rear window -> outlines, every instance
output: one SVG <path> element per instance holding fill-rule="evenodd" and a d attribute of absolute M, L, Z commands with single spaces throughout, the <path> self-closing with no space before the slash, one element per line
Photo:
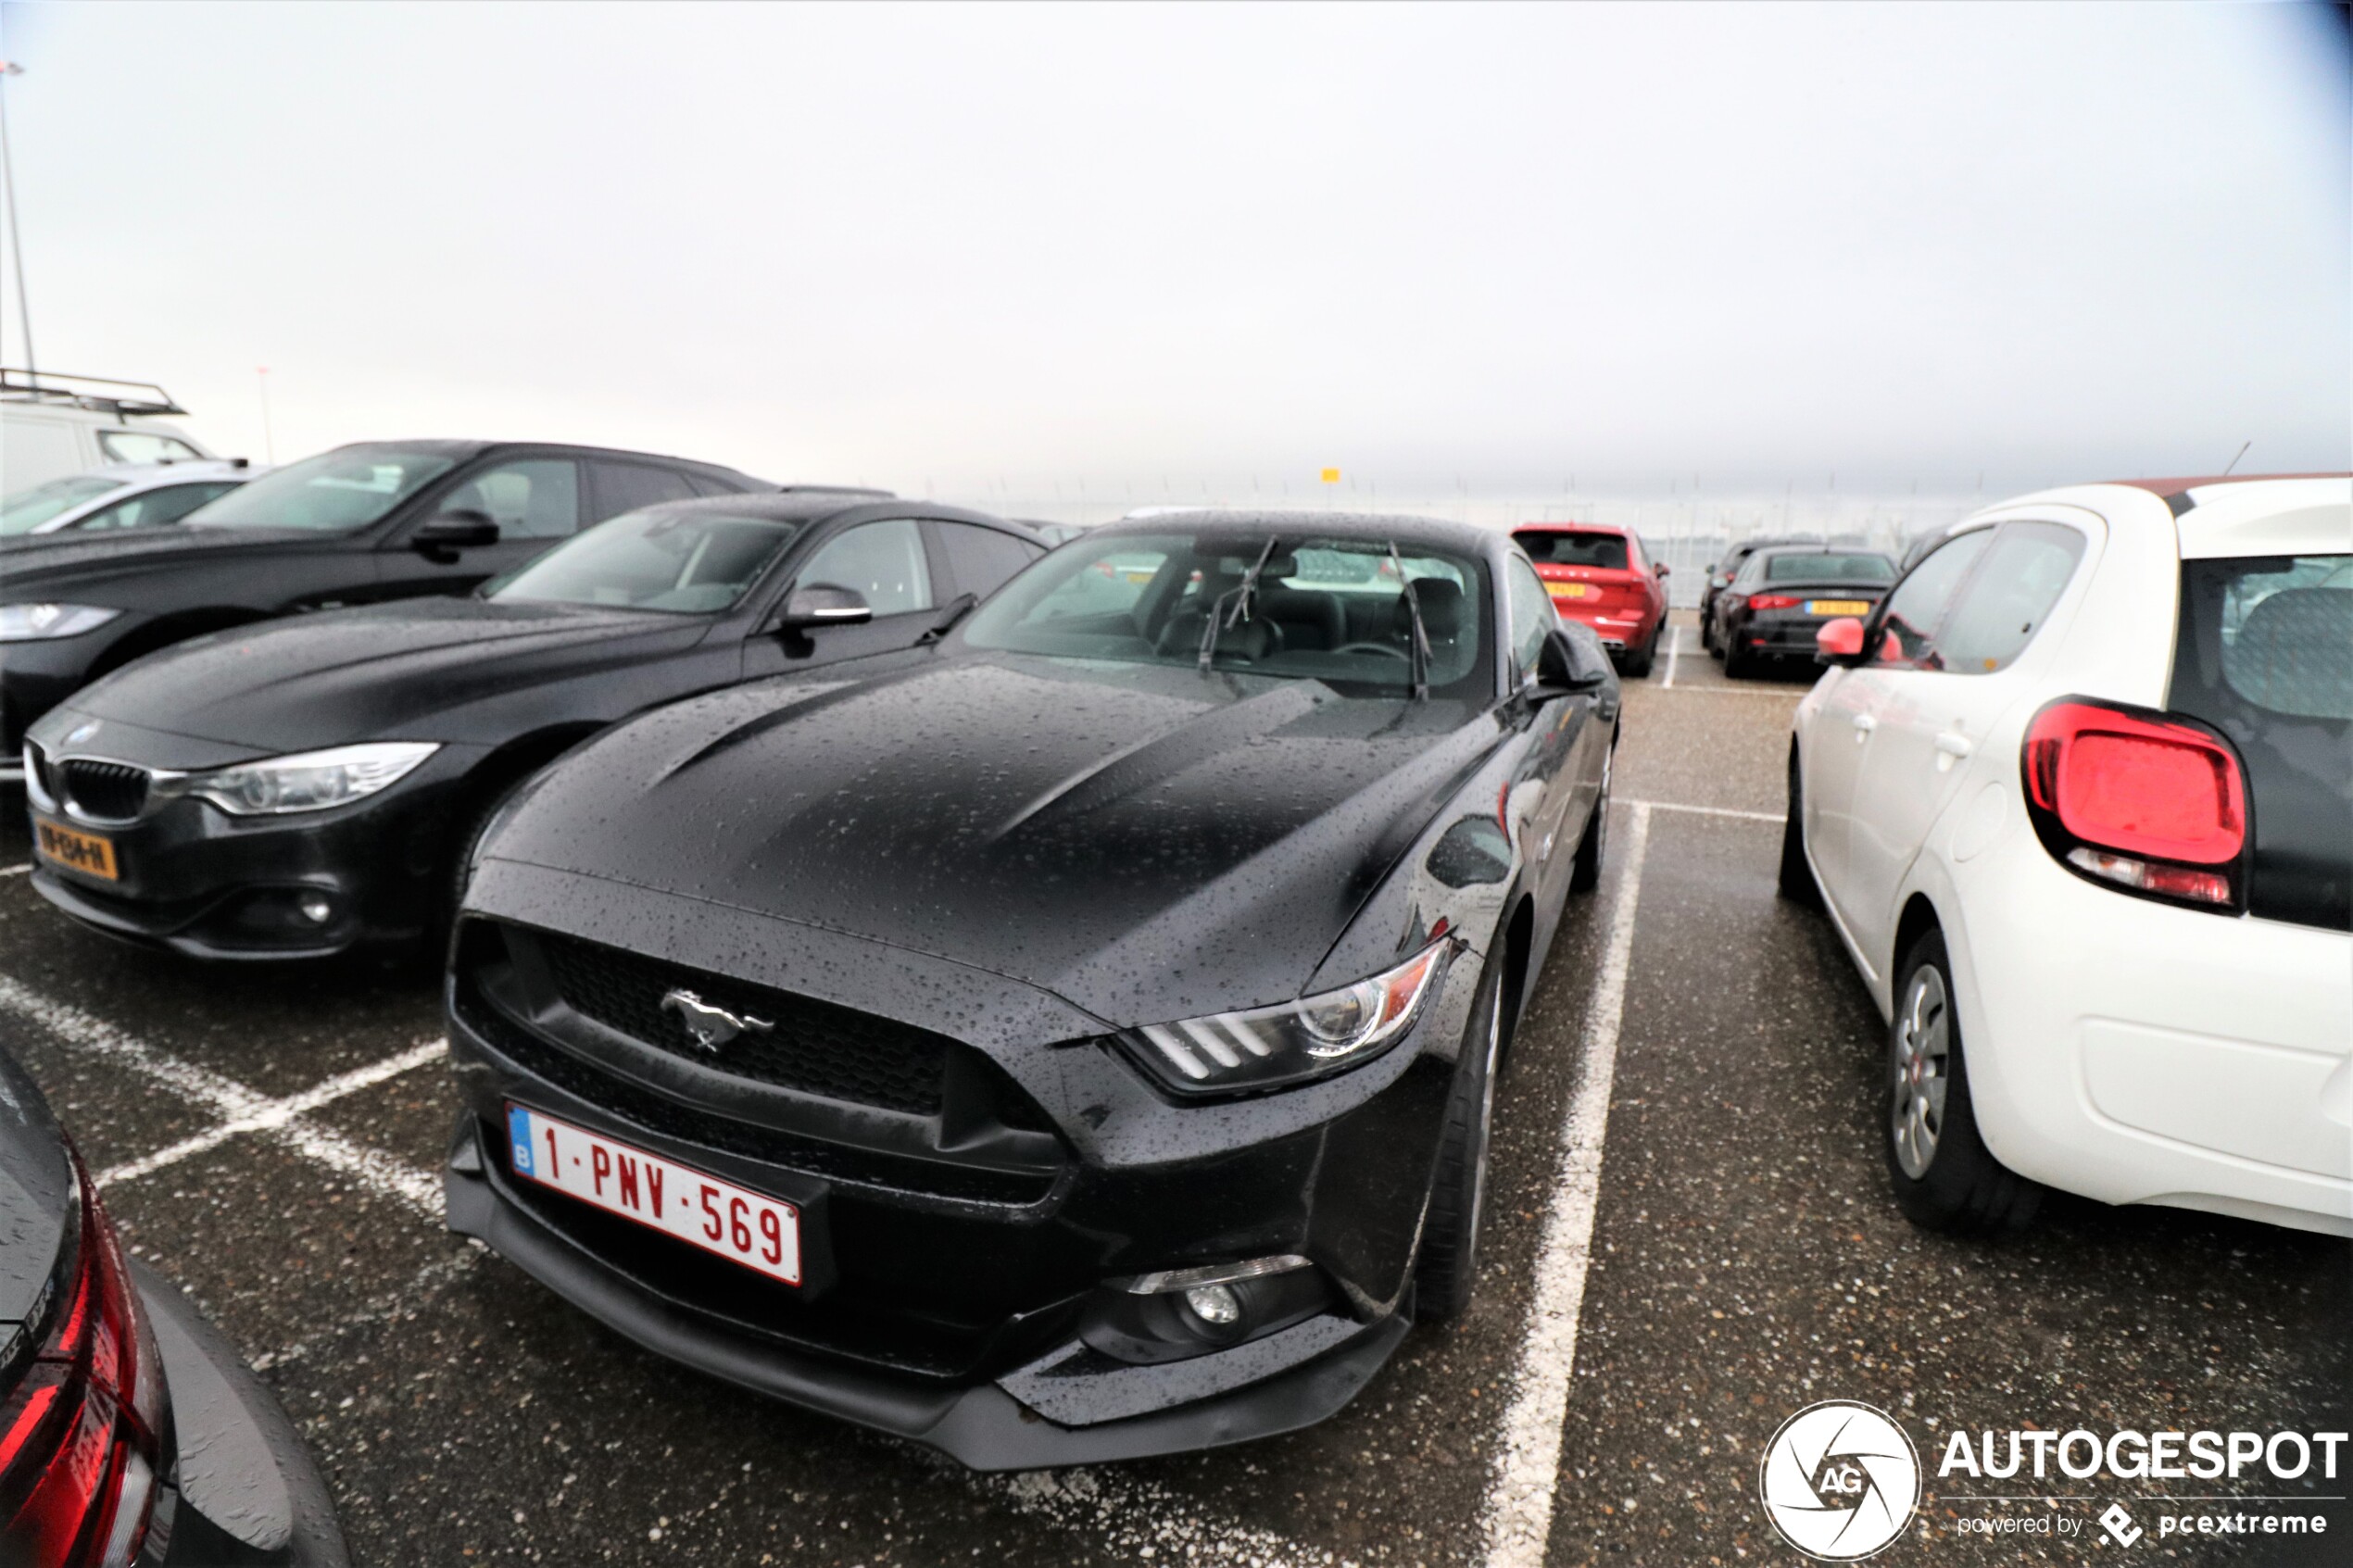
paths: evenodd
<path fill-rule="evenodd" d="M 1773 554 L 1764 558 L 1763 582 L 1775 583 L 1804 582 L 1851 582 L 1887 584 L 1896 576 L 1893 561 L 1884 556 L 1874 554 Z"/>
<path fill-rule="evenodd" d="M 1613 533 L 1547 531 L 1532 531 L 1515 534 L 1515 541 L 1538 563 L 1623 571 L 1629 568 L 1628 546 L 1624 536 Z"/>
<path fill-rule="evenodd" d="M 2185 561 L 2171 708 L 2212 724 L 2233 742 L 2247 767 L 2256 843 L 2249 906 L 2253 914 L 2342 930 L 2353 924 L 2353 554 Z"/>

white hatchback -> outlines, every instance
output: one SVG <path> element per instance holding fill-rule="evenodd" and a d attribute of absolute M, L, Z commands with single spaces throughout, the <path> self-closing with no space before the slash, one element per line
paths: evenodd
<path fill-rule="evenodd" d="M 1833 622 L 1819 634 L 1830 668 L 1796 710 L 1780 885 L 1791 897 L 1821 900 L 1890 1027 L 1881 1123 L 1897 1202 L 1918 1223 L 1979 1234 L 2023 1224 L 2045 1185 L 2111 1203 L 2165 1204 L 2353 1236 L 2353 477 L 2094 484 L 2041 493 L 1983 511 L 1947 530 L 1865 621 Z"/>

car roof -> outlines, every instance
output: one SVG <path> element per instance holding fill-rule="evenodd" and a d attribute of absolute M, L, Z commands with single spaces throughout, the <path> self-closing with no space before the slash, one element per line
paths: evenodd
<path fill-rule="evenodd" d="M 620 449 L 553 441 L 520 441 L 469 438 L 434 438 L 396 439 L 385 438 L 346 443 L 333 449 L 337 451 L 391 448 L 435 453 L 460 462 L 488 453 L 508 450 L 557 451 L 575 456 L 630 460 L 651 460 L 761 483 L 728 466 L 715 462 L 631 449 Z"/>
<path fill-rule="evenodd" d="M 1625 537 L 1637 537 L 1635 530 L 1629 526 L 1599 522 L 1567 521 L 1546 521 L 1514 524 L 1509 532 L 1515 534 L 1534 532 L 1554 533 L 1567 532 L 1597 533 Z"/>
<path fill-rule="evenodd" d="M 2007 500 L 1951 527 L 2010 518 L 2021 507 L 2060 505 L 2079 508 L 2124 527 L 2172 521 L 2179 556 L 2184 558 L 2301 554 L 2344 554 L 2353 549 L 2353 473 L 2271 474 L 2116 481 L 2055 488 Z"/>
<path fill-rule="evenodd" d="M 1383 541 L 1390 539 L 1443 545 L 1479 555 L 1501 537 L 1495 531 L 1438 518 L 1403 514 L 1353 513 L 1300 508 L 1227 509 L 1204 508 L 1166 510 L 1153 516 L 1129 517 L 1101 524 L 1090 533 L 1104 537 L 1173 531 L 1296 533 L 1303 535 Z"/>
<path fill-rule="evenodd" d="M 878 491 L 817 486 L 789 486 L 782 488 L 657 503 L 662 510 L 687 514 L 716 513 L 755 517 L 780 521 L 814 522 L 854 510 L 869 510 L 878 517 L 906 515 L 977 523 L 1025 537 L 1035 537 L 1030 530 L 1007 520 L 944 504 L 905 501 Z"/>
<path fill-rule="evenodd" d="M 124 485 L 146 488 L 177 482 L 216 481 L 226 478 L 247 480 L 268 471 L 267 467 L 253 466 L 245 458 L 190 458 L 165 462 L 111 464 L 89 471 L 94 476 L 118 480 Z"/>

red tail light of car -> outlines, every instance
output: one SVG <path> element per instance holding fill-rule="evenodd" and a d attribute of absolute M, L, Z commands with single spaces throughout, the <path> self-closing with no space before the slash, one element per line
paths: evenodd
<path fill-rule="evenodd" d="M 0 1408 L 0 1559 L 32 1568 L 123 1568 L 137 1559 L 150 1527 L 161 1456 L 162 1372 L 116 1236 L 79 1156 L 69 1153 L 80 1189 L 79 1224 L 61 1268 L 19 1344 L 8 1348 L 6 1373 L 16 1378 Z"/>
<path fill-rule="evenodd" d="M 1773 594 L 1753 596 L 1745 601 L 1750 608 L 1758 610 L 1795 608 L 1801 601 L 1793 596 Z"/>
<path fill-rule="evenodd" d="M 2030 817 L 2049 851 L 2081 876 L 2130 892 L 2208 909 L 2236 910 L 2242 904 L 2245 861 L 2250 838 L 2245 769 L 2227 741 L 2204 726 L 2176 716 L 2068 696 L 2041 709 L 2029 727 L 2020 759 Z"/>

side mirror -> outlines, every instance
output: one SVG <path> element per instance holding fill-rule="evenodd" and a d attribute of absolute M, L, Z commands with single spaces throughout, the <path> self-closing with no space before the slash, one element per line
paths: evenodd
<path fill-rule="evenodd" d="M 1603 684 L 1612 673 L 1608 659 L 1596 641 L 1581 641 L 1566 630 L 1556 629 L 1548 633 L 1540 654 L 1534 682 L 1538 698 L 1591 691 Z"/>
<path fill-rule="evenodd" d="M 780 630 L 805 630 L 822 626 L 866 623 L 873 619 L 872 607 L 860 593 L 849 588 L 824 583 L 796 587 L 788 597 L 776 624 Z"/>
<path fill-rule="evenodd" d="M 1842 617 L 1829 621 L 1818 628 L 1816 634 L 1818 657 L 1825 663 L 1846 663 L 1859 660 L 1863 651 L 1865 632 L 1862 620 L 1853 617 Z"/>
<path fill-rule="evenodd" d="M 1704 568 L 1704 571 L 1708 574 L 1713 575 L 1717 571 L 1718 563 L 1714 562 L 1710 562 Z"/>
<path fill-rule="evenodd" d="M 1670 568 L 1666 562 L 1659 562 L 1655 564 L 1655 575 L 1660 579 L 1666 579 L 1670 573 Z"/>
<path fill-rule="evenodd" d="M 411 539 L 412 547 L 428 552 L 482 546 L 497 544 L 501 536 L 497 523 L 486 513 L 473 508 L 459 508 L 436 514 L 421 526 Z"/>

